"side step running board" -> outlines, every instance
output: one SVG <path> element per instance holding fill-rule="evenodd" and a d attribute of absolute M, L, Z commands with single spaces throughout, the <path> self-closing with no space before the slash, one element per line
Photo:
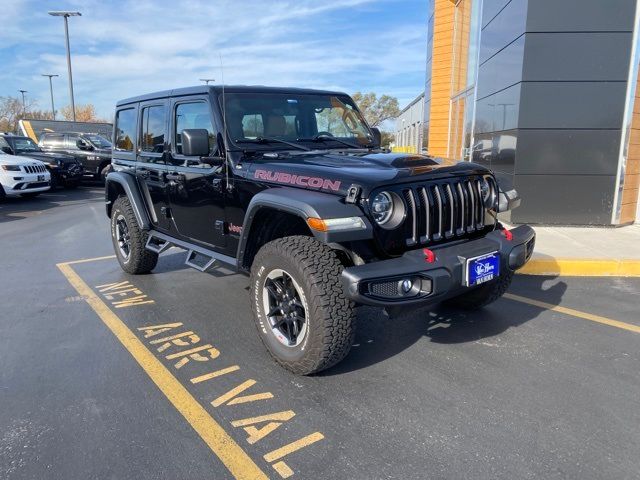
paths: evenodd
<path fill-rule="evenodd" d="M 237 262 L 235 258 L 225 255 L 185 241 L 176 239 L 167 235 L 152 230 L 148 232 L 148 238 L 145 248 L 160 255 L 173 246 L 187 250 L 187 256 L 184 264 L 201 272 L 206 272 L 218 266 L 222 263 L 232 267 L 233 269 L 237 269 Z M 204 257 L 204 263 L 196 262 L 197 257 Z"/>

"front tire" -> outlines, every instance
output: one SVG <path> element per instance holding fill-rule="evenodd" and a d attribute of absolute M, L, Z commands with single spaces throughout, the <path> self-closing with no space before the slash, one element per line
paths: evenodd
<path fill-rule="evenodd" d="M 272 357 L 282 366 L 295 374 L 309 375 L 331 367 L 341 361 L 350 350 L 355 334 L 355 325 L 353 303 L 345 296 L 340 280 L 342 267 L 335 253 L 327 246 L 310 237 L 300 236 L 291 236 L 269 242 L 260 249 L 255 258 L 251 270 L 251 301 L 254 317 L 260 338 Z"/>
<path fill-rule="evenodd" d="M 468 310 L 477 310 L 494 302 L 500 298 L 507 290 L 512 282 L 513 272 L 509 271 L 503 274 L 496 279 L 456 297 L 450 299 L 444 302 L 451 306 Z"/>
<path fill-rule="evenodd" d="M 98 177 L 98 179 L 105 184 L 107 175 L 112 171 L 112 167 L 110 163 L 101 168 Z"/>
<path fill-rule="evenodd" d="M 126 272 L 132 274 L 145 274 L 151 272 L 156 265 L 158 260 L 158 254 L 150 251 L 145 248 L 148 236 L 146 232 L 140 229 L 132 207 L 129 200 L 126 196 L 119 196 L 114 203 L 111 214 L 111 233 L 114 249 L 118 260 L 122 269 Z"/>

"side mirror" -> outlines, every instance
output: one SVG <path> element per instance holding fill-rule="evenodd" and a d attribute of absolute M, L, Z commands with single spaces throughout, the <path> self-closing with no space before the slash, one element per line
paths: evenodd
<path fill-rule="evenodd" d="M 91 150 L 94 148 L 89 145 L 83 140 L 82 139 L 78 139 L 76 143 L 77 147 L 82 150 Z"/>
<path fill-rule="evenodd" d="M 186 129 L 181 131 L 182 153 L 186 156 L 191 156 L 206 157 L 209 153 L 209 135 L 207 129 Z"/>
<path fill-rule="evenodd" d="M 380 130 L 376 127 L 372 127 L 371 130 L 373 132 L 374 136 L 374 141 L 377 145 L 381 147 L 381 143 L 382 137 Z"/>
<path fill-rule="evenodd" d="M 13 153 L 10 147 L 6 146 L 5 146 L 1 148 L 2 152 L 6 153 L 7 154 L 12 155 Z"/>

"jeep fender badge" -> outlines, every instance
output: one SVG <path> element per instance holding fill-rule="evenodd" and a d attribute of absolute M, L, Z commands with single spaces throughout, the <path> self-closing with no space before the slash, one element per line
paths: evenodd
<path fill-rule="evenodd" d="M 349 188 L 346 196 L 345 203 L 353 204 L 357 202 L 359 198 L 361 190 L 361 187 L 357 185 L 353 184 L 349 187 Z"/>

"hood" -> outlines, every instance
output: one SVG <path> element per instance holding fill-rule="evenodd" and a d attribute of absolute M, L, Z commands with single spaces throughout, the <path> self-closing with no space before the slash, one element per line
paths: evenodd
<path fill-rule="evenodd" d="M 18 165 L 22 166 L 37 165 L 43 165 L 44 163 L 34 158 L 23 156 L 16 156 L 5 154 L 0 154 L 0 165 Z"/>
<path fill-rule="evenodd" d="M 30 158 L 37 159 L 45 163 L 51 163 L 60 160 L 64 163 L 78 163 L 73 156 L 64 154 L 44 152 L 26 152 L 24 153 L 18 153 L 17 155 Z"/>
<path fill-rule="evenodd" d="M 278 185 L 284 185 L 344 195 L 353 183 L 363 188 L 363 196 L 368 196 L 372 189 L 385 185 L 414 182 L 489 172 L 484 166 L 468 162 L 454 162 L 422 155 L 398 153 L 359 153 L 353 154 L 317 151 L 311 152 L 268 154 L 255 158 L 246 173 L 247 179 Z"/>
<path fill-rule="evenodd" d="M 90 151 L 90 154 L 104 156 L 109 156 L 109 158 L 112 154 L 112 150 L 110 149 L 105 149 L 95 148 L 94 150 Z"/>

